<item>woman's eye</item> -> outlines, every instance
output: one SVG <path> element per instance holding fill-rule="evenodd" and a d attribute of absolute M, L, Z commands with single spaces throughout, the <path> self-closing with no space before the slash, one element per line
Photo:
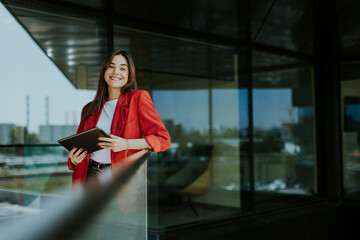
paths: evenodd
<path fill-rule="evenodd" d="M 120 70 L 125 71 L 126 69 L 125 68 L 121 68 Z"/>

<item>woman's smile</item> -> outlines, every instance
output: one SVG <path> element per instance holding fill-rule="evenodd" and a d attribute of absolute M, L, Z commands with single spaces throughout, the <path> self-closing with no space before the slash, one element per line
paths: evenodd
<path fill-rule="evenodd" d="M 117 81 L 124 80 L 119 77 L 115 76 L 114 76 L 110 76 L 111 81 L 112 80 Z"/>

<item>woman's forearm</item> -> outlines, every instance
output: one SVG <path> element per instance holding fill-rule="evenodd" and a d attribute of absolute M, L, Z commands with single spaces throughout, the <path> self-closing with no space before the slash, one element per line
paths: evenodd
<path fill-rule="evenodd" d="M 143 149 L 151 149 L 151 147 L 146 140 L 147 139 L 142 138 L 140 139 L 129 139 L 125 140 L 128 142 L 128 149 L 140 150 Z"/>

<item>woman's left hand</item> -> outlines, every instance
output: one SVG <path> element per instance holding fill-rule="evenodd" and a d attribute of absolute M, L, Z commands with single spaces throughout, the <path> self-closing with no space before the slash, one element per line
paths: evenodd
<path fill-rule="evenodd" d="M 110 137 L 112 138 L 99 137 L 98 140 L 102 141 L 98 143 L 99 146 L 105 149 L 108 149 L 114 151 L 112 152 L 116 152 L 126 150 L 129 148 L 128 142 L 126 139 L 110 134 Z"/>

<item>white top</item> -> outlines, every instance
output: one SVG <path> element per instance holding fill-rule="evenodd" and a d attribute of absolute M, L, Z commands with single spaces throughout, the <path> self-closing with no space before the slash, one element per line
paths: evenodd
<path fill-rule="evenodd" d="M 113 117 L 117 103 L 118 99 L 113 99 L 115 100 L 108 101 L 105 103 L 98 121 L 97 126 L 104 130 L 106 133 L 110 134 L 111 130 L 111 126 Z M 90 158 L 98 162 L 107 164 L 111 163 L 111 151 L 108 149 L 103 149 L 92 153 Z"/>

